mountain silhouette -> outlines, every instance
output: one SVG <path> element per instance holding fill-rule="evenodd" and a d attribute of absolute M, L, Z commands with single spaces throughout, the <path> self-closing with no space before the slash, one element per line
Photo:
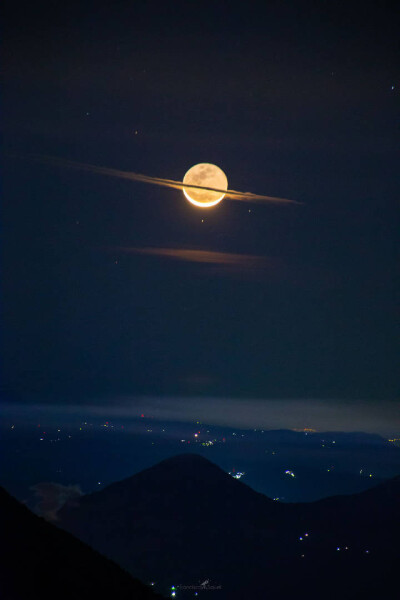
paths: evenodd
<path fill-rule="evenodd" d="M 288 598 L 295 594 L 300 598 L 378 598 L 395 582 L 396 543 L 400 530 L 398 516 L 400 482 L 398 478 L 359 494 L 326 499 L 311 503 L 287 504 L 276 502 L 253 490 L 206 459 L 195 454 L 185 454 L 166 460 L 127 479 L 66 504 L 59 513 L 60 525 L 144 581 L 156 580 L 163 591 L 174 585 L 194 585 L 206 580 L 223 587 L 218 592 L 218 599 L 263 598 L 274 594 L 276 598 Z"/>
<path fill-rule="evenodd" d="M 117 565 L 104 557 L 68 533 L 61 530 L 37 516 L 7 493 L 4 489 L 0 488 L 1 551 L 0 564 L 0 596 L 2 600 L 23 600 L 39 598 L 43 600 L 87 600 L 93 598 L 105 598 L 123 600 L 152 600 L 163 599 L 160 595 L 153 592 L 152 588 L 134 579 Z"/>

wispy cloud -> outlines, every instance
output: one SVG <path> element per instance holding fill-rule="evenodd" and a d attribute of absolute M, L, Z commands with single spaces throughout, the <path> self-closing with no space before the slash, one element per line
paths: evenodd
<path fill-rule="evenodd" d="M 201 264 L 207 266 L 207 273 L 224 274 L 230 274 L 239 273 L 243 275 L 247 274 L 253 276 L 266 270 L 272 270 L 281 265 L 281 260 L 256 255 L 246 254 L 242 254 L 194 249 L 157 247 L 123 247 L 116 250 L 121 253 L 141 255 L 169 259 L 178 261 Z"/>
<path fill-rule="evenodd" d="M 153 256 L 165 257 L 177 260 L 199 263 L 239 266 L 245 267 L 264 266 L 273 264 L 272 260 L 261 256 L 246 254 L 240 254 L 202 250 L 190 249 L 181 249 L 153 247 L 132 248 L 128 247 L 118 249 L 123 252 L 141 254 Z"/>

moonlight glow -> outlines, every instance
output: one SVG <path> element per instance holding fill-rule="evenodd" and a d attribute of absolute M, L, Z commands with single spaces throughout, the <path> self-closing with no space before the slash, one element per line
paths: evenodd
<path fill-rule="evenodd" d="M 216 188 L 220 190 L 227 190 L 228 186 L 227 178 L 225 174 L 220 168 L 215 165 L 207 163 L 200 163 L 190 168 L 185 175 L 183 180 L 183 184 L 202 186 L 206 188 Z M 201 208 L 215 206 L 224 198 L 225 194 L 220 192 L 214 191 L 207 189 L 203 190 L 183 187 L 184 194 L 191 203 Z"/>

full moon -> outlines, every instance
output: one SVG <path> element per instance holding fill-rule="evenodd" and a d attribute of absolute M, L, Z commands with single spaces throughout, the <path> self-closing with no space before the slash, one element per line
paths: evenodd
<path fill-rule="evenodd" d="M 220 190 L 227 190 L 228 186 L 227 178 L 224 172 L 220 168 L 215 165 L 207 163 L 200 163 L 190 168 L 186 173 L 183 180 L 183 184 L 199 186 L 210 188 L 216 188 Z M 214 206 L 220 202 L 224 198 L 225 194 L 207 189 L 203 190 L 192 188 L 187 188 L 183 187 L 184 194 L 191 203 L 202 208 Z"/>

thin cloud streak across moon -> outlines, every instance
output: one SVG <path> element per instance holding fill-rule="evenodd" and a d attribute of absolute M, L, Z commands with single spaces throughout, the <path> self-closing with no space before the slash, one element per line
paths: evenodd
<path fill-rule="evenodd" d="M 248 192 L 243 192 L 232 190 L 226 190 L 215 188 L 193 185 L 183 184 L 183 182 L 168 179 L 149 176 L 133 172 L 119 170 L 111 168 L 82 163 L 77 162 L 50 156 L 36 156 L 35 158 L 43 162 L 53 165 L 85 171 L 97 174 L 105 175 L 150 184 L 176 189 L 183 191 L 183 187 L 188 188 L 224 193 L 226 198 L 237 200 L 252 202 L 260 202 L 280 204 L 302 204 L 293 200 Z"/>

